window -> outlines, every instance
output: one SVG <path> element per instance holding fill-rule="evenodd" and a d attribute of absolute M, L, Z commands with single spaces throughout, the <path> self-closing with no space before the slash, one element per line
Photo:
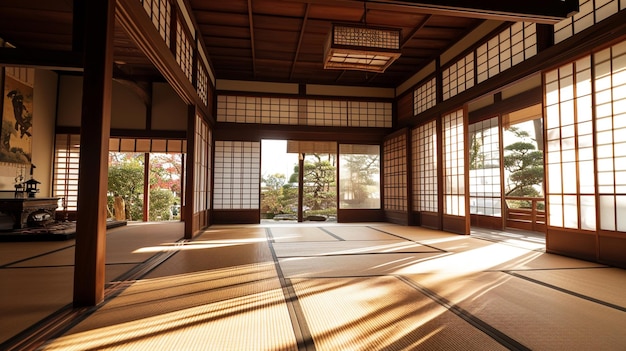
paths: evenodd
<path fill-rule="evenodd" d="M 469 125 L 469 137 L 470 139 L 469 156 L 470 200 L 470 213 L 489 216 L 501 217 L 502 213 L 501 194 L 500 139 L 498 117 L 489 119 Z"/>
<path fill-rule="evenodd" d="M 414 115 L 421 113 L 432 107 L 436 105 L 436 80 L 437 79 L 433 78 L 418 87 L 414 92 Z"/>
<path fill-rule="evenodd" d="M 444 213 L 450 215 L 461 216 L 465 216 L 466 211 L 465 206 L 465 168 L 464 164 L 465 160 L 464 155 L 464 115 L 463 110 L 459 110 L 446 115 L 442 118 L 443 126 L 444 189 Z"/>
<path fill-rule="evenodd" d="M 600 226 L 602 230 L 626 231 L 626 41 L 594 54 L 594 79 L 596 110 L 595 131 L 597 150 L 597 173 L 600 214 Z M 591 134 L 591 126 L 584 130 Z"/>
<path fill-rule="evenodd" d="M 384 206 L 386 210 L 403 211 L 407 211 L 407 175 L 406 152 L 406 143 L 407 145 L 406 135 L 403 134 L 384 141 L 383 165 L 384 163 Z"/>
<path fill-rule="evenodd" d="M 239 96 L 231 96 L 219 95 L 217 102 L 217 118 L 219 122 L 256 123 L 282 125 L 337 126 L 366 127 L 392 127 L 392 104 L 387 102 L 372 102 L 308 99 L 298 99 L 267 97 Z"/>
<path fill-rule="evenodd" d="M 192 82 L 193 76 L 193 69 L 192 65 L 193 59 L 193 49 L 192 44 L 189 39 L 189 35 L 187 31 L 182 22 L 178 18 L 176 29 L 176 61 L 179 65 L 185 75 L 186 75 L 190 82 Z"/>
<path fill-rule="evenodd" d="M 355 145 L 341 144 L 339 149 L 340 151 L 340 208 L 345 209 L 380 209 L 380 147 L 377 145 Z"/>
<path fill-rule="evenodd" d="M 474 86 L 474 81 L 475 77 L 474 70 L 474 51 L 468 55 L 462 58 L 444 70 L 443 71 L 443 100 L 446 100 Z"/>
<path fill-rule="evenodd" d="M 438 212 L 438 188 L 437 165 L 437 138 L 436 121 L 432 121 L 412 130 L 413 160 L 413 209 L 416 211 L 421 211 Z"/>
<path fill-rule="evenodd" d="M 554 29 L 555 43 L 559 43 L 613 15 L 626 8 L 626 0 L 579 0 L 579 12 L 573 16 L 562 21 L 554 25 Z"/>
<path fill-rule="evenodd" d="M 151 19 L 153 24 L 167 45 L 170 48 L 170 33 L 171 11 L 171 3 L 167 0 L 142 0 L 144 9 L 148 15 Z"/>
<path fill-rule="evenodd" d="M 214 209 L 259 209 L 260 175 L 260 142 L 222 141 L 215 141 L 214 186 Z"/>
<path fill-rule="evenodd" d="M 211 146 L 211 131 L 208 124 L 200 116 L 196 116 L 196 126 L 194 164 L 194 193 L 194 205 L 193 212 L 196 213 L 210 208 L 210 168 Z"/>
<path fill-rule="evenodd" d="M 536 23 L 517 22 L 481 46 L 476 50 L 477 72 L 477 82 L 480 83 L 514 66 L 535 55 L 537 50 Z"/>
<path fill-rule="evenodd" d="M 545 74 L 546 104 L 545 108 L 546 132 L 547 181 L 548 225 L 556 227 L 589 230 L 596 230 L 596 212 L 593 143 L 591 57 L 587 56 L 577 61 L 562 66 Z"/>
<path fill-rule="evenodd" d="M 54 168 L 53 179 L 53 197 L 61 198 L 61 209 L 68 211 L 77 211 L 80 149 L 80 135 L 59 134 L 56 136 Z"/>

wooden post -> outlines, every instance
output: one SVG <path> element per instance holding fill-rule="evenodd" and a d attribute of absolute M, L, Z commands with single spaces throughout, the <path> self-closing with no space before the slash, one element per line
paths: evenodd
<path fill-rule="evenodd" d="M 143 221 L 146 222 L 150 220 L 149 211 L 150 213 L 150 182 L 149 184 L 150 178 L 150 153 L 144 153 L 144 176 L 143 199 L 144 203 L 143 208 Z M 152 219 L 156 221 L 156 218 Z"/>
<path fill-rule="evenodd" d="M 83 91 L 81 125 L 81 147 L 79 171 L 78 214 L 76 230 L 76 240 L 73 303 L 75 307 L 96 305 L 104 299 L 107 206 L 106 201 L 108 170 L 108 150 L 110 127 L 113 56 L 113 37 L 115 0 L 91 0 L 84 2 L 83 10 L 84 26 L 83 34 L 84 62 Z M 74 13 L 75 18 L 82 15 Z M 79 35 L 76 31 L 73 35 Z"/>
<path fill-rule="evenodd" d="M 303 222 L 304 220 L 303 214 L 304 198 L 304 165 L 305 153 L 299 153 L 299 176 L 298 180 L 299 184 L 298 193 L 298 212 L 297 216 L 298 218 L 298 222 Z"/>
<path fill-rule="evenodd" d="M 194 186 L 195 182 L 195 159 L 197 150 L 196 149 L 196 118 L 196 109 L 194 105 L 188 105 L 187 114 L 187 159 L 185 168 L 184 206 L 181 206 L 182 209 L 181 218 L 184 222 L 184 239 L 192 239 L 198 227 L 196 224 L 195 215 L 196 210 L 195 205 L 195 199 L 196 195 Z"/>

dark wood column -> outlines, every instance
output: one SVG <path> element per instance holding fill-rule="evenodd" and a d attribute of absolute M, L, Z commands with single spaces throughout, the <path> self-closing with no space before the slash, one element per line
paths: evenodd
<path fill-rule="evenodd" d="M 184 222 L 184 239 L 192 239 L 197 229 L 195 211 L 196 211 L 195 206 L 195 159 L 197 150 L 196 147 L 196 108 L 192 105 L 188 105 L 187 116 L 187 154 L 185 168 L 184 206 L 181 214 L 181 218 Z"/>
<path fill-rule="evenodd" d="M 79 173 L 78 214 L 76 232 L 74 287 L 73 302 L 74 306 L 93 306 L 102 301 L 104 296 L 106 237 L 106 219 L 107 215 L 106 202 L 108 164 L 108 148 L 110 128 L 113 54 L 112 44 L 114 23 L 115 0 L 89 0 L 80 7 L 83 11 L 84 27 L 82 31 L 73 35 L 83 35 L 84 69 L 81 127 L 81 147 Z"/>
<path fill-rule="evenodd" d="M 304 199 L 304 161 L 306 154 L 301 152 L 299 155 L 299 165 L 298 180 L 299 184 L 298 189 L 298 211 L 297 215 L 299 223 L 304 221 L 303 213 Z"/>
<path fill-rule="evenodd" d="M 147 221 L 151 220 L 149 215 L 150 209 L 150 153 L 144 153 L 144 175 L 143 198 L 144 203 L 143 208 L 143 221 Z M 151 219 L 154 220 L 156 219 Z"/>

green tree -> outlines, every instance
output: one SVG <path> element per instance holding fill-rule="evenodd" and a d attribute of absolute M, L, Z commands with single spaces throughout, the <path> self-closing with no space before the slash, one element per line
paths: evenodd
<path fill-rule="evenodd" d="M 485 161 L 485 155 L 481 152 L 481 148 L 483 143 L 482 136 L 482 131 L 477 131 L 471 134 L 471 144 L 469 152 L 470 158 L 470 169 L 474 170 L 479 169 L 483 169 Z"/>
<path fill-rule="evenodd" d="M 263 205 L 262 212 L 266 214 L 270 218 L 277 214 L 285 213 L 285 208 L 283 204 L 283 187 L 286 182 L 286 175 L 277 173 L 264 176 L 262 177 L 262 181 L 265 185 L 263 192 Z"/>
<path fill-rule="evenodd" d="M 325 159 L 319 154 L 310 154 L 308 159 L 305 159 L 303 177 L 303 206 L 309 210 L 311 214 L 334 213 L 336 210 L 336 169 L 334 155 L 328 155 Z"/>
<path fill-rule="evenodd" d="M 173 214 L 171 210 L 172 206 L 175 202 L 175 195 L 171 190 L 167 189 L 155 188 L 150 188 L 150 198 L 149 219 L 153 221 L 163 220 L 164 221 L 173 219 Z"/>
<path fill-rule="evenodd" d="M 505 147 L 504 167 L 509 173 L 506 195 L 513 196 L 534 197 L 541 194 L 536 187 L 542 185 L 544 178 L 543 153 L 536 148 L 536 142 L 530 138 L 528 132 L 512 127 L 508 130 L 514 134 L 520 140 Z"/>
<path fill-rule="evenodd" d="M 143 216 L 143 199 L 144 175 L 143 157 L 137 156 L 128 156 L 117 159 L 113 156 L 114 161 L 110 164 L 108 174 L 108 192 L 109 208 L 112 208 L 113 199 L 115 195 L 119 195 L 124 199 L 126 207 L 126 220 L 140 220 Z"/>
<path fill-rule="evenodd" d="M 344 158 L 345 162 L 345 167 L 349 170 L 350 176 L 345 181 L 349 182 L 349 187 L 351 191 L 353 198 L 356 202 L 360 202 L 368 198 L 371 194 L 367 187 L 378 184 L 378 182 L 375 177 L 380 172 L 379 167 L 379 155 L 354 155 L 350 155 Z"/>

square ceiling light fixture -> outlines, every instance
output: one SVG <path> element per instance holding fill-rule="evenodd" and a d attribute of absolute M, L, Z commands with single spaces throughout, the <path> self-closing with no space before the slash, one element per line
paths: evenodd
<path fill-rule="evenodd" d="M 375 27 L 364 25 L 348 24 L 350 25 L 333 24 L 331 32 L 326 43 L 324 65 L 324 69 L 358 70 L 382 73 L 401 55 L 400 46 L 400 29 Z"/>

